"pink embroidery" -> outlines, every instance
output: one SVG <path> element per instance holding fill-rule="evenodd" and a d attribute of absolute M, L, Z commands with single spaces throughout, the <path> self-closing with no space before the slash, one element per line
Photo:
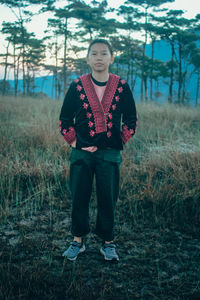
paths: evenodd
<path fill-rule="evenodd" d="M 120 94 L 123 90 L 123 88 L 121 87 L 119 88 L 118 89 L 118 90 Z"/>
<path fill-rule="evenodd" d="M 107 131 L 106 116 L 109 111 L 116 90 L 119 82 L 120 77 L 116 75 L 112 74 L 109 75 L 109 77 L 104 94 L 102 101 L 100 102 L 98 98 L 93 84 L 92 83 L 90 74 L 87 74 L 80 77 L 84 89 L 86 93 L 87 98 L 90 104 L 91 109 L 94 116 L 96 133 L 99 133 Z"/>
<path fill-rule="evenodd" d="M 121 137 L 125 144 L 126 143 L 127 143 L 130 138 L 131 138 L 134 133 L 134 130 L 132 129 L 129 130 L 127 126 L 128 125 L 124 125 L 121 133 Z"/>
<path fill-rule="evenodd" d="M 116 108 L 116 104 L 113 104 L 112 107 L 113 110 L 117 109 Z"/>
<path fill-rule="evenodd" d="M 108 128 L 111 129 L 113 125 L 112 124 L 110 121 L 108 124 Z"/>
<path fill-rule="evenodd" d="M 61 121 L 59 121 L 60 126 L 61 125 Z"/>
<path fill-rule="evenodd" d="M 90 131 L 90 136 L 94 137 L 93 136 L 95 135 L 95 131 L 91 130 Z"/>
<path fill-rule="evenodd" d="M 86 110 L 88 108 L 88 104 L 86 103 L 84 103 L 83 106 Z"/>
<path fill-rule="evenodd" d="M 113 114 L 109 113 L 108 114 L 109 119 L 112 119 L 112 115 Z"/>
<path fill-rule="evenodd" d="M 108 138 L 110 138 L 112 134 L 111 131 L 108 131 L 107 134 Z"/>
<path fill-rule="evenodd" d="M 88 125 L 90 126 L 88 127 L 92 127 L 94 123 L 90 121 L 89 121 Z"/>
<path fill-rule="evenodd" d="M 79 85 L 77 85 L 77 90 L 80 91 L 82 90 L 82 87 Z"/>
<path fill-rule="evenodd" d="M 127 82 L 125 80 L 121 80 L 121 83 L 124 84 Z"/>
<path fill-rule="evenodd" d="M 92 115 L 91 113 L 87 112 L 87 118 L 89 118 L 90 119 Z"/>
<path fill-rule="evenodd" d="M 65 136 L 66 133 L 66 130 L 65 128 L 62 132 Z"/>
<path fill-rule="evenodd" d="M 80 94 L 80 99 L 83 100 L 84 100 L 85 96 L 84 94 Z"/>
<path fill-rule="evenodd" d="M 79 79 L 78 78 L 74 80 L 75 83 L 79 82 Z"/>
<path fill-rule="evenodd" d="M 116 96 L 115 99 L 118 103 L 119 100 L 119 96 Z"/>
<path fill-rule="evenodd" d="M 76 132 L 74 128 L 73 127 L 69 127 L 68 131 L 67 133 L 65 129 L 65 132 L 64 137 L 65 141 L 69 144 L 72 144 L 76 139 Z"/>

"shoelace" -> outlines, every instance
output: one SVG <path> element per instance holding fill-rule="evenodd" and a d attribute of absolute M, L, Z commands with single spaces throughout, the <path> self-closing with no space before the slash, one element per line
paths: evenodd
<path fill-rule="evenodd" d="M 74 250 L 75 247 L 77 247 L 81 248 L 81 243 L 79 247 L 79 243 L 73 242 L 71 244 Z"/>
<path fill-rule="evenodd" d="M 107 244 L 103 246 L 106 248 L 109 247 L 109 248 L 114 249 L 117 247 L 113 244 Z"/>

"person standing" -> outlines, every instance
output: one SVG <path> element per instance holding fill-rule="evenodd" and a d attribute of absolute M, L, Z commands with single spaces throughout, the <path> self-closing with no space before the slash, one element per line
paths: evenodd
<path fill-rule="evenodd" d="M 70 260 L 75 260 L 80 252 L 85 251 L 85 245 L 82 238 L 90 232 L 89 217 L 89 205 L 92 189 L 93 180 L 95 175 L 96 181 L 97 207 L 97 215 L 95 232 L 102 240 L 102 245 L 100 251 L 105 260 L 119 260 L 114 241 L 114 227 L 115 207 L 119 193 L 120 171 L 120 167 L 122 160 L 121 152 L 124 146 L 135 133 L 137 126 L 137 121 L 136 108 L 132 93 L 127 82 L 118 76 L 109 72 L 109 66 L 114 62 L 113 52 L 110 43 L 104 39 L 95 39 L 89 45 L 87 57 L 87 63 L 90 67 L 91 73 L 85 74 L 74 80 L 71 84 L 65 96 L 60 115 L 60 131 L 66 141 L 72 148 L 70 159 L 70 184 L 72 199 L 72 216 L 71 232 L 74 238 L 63 255 Z"/>

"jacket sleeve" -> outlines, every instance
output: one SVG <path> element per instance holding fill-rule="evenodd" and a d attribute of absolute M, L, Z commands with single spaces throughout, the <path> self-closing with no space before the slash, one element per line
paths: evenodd
<path fill-rule="evenodd" d="M 123 93 L 121 104 L 122 118 L 122 126 L 121 137 L 123 141 L 124 144 L 126 144 L 129 140 L 135 133 L 137 129 L 137 116 L 135 102 L 132 93 L 128 84 L 129 83 L 125 83 Z"/>
<path fill-rule="evenodd" d="M 76 109 L 76 91 L 74 82 L 72 82 L 65 96 L 61 110 L 59 119 L 60 127 L 59 126 L 60 132 L 63 136 L 66 142 L 70 145 L 76 140 L 76 132 L 74 126 L 74 120 Z"/>

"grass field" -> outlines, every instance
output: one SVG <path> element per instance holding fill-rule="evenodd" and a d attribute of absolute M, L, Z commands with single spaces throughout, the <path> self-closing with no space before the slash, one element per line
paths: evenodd
<path fill-rule="evenodd" d="M 69 186 L 69 161 L 70 149 L 59 132 L 59 115 L 62 102 L 58 101 L 4 97 L 0 99 L 0 139 L 0 262 L 0 299 L 5 300 L 31 299 L 40 300 L 73 300 L 80 299 L 84 300 L 117 299 L 121 300 L 152 299 L 166 300 L 173 299 L 200 299 L 200 238 L 199 234 L 200 216 L 200 109 L 171 105 L 161 106 L 154 104 L 138 104 L 139 126 L 137 133 L 123 151 L 123 161 L 121 169 L 121 190 L 116 212 L 116 243 L 120 260 L 118 264 L 106 264 L 99 251 L 102 242 L 92 232 L 85 238 L 86 250 L 74 264 L 62 258 L 62 253 L 71 240 L 70 227 L 70 212 L 71 204 Z M 95 186 L 94 188 L 90 206 L 91 231 L 94 229 L 96 214 Z"/>

